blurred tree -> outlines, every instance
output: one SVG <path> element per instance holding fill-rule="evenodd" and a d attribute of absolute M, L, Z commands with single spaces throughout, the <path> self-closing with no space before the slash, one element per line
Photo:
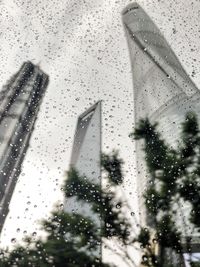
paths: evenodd
<path fill-rule="evenodd" d="M 183 266 L 183 252 L 191 254 L 191 235 L 188 234 L 186 221 L 189 221 L 189 227 L 199 231 L 200 227 L 200 149 L 200 134 L 196 115 L 190 111 L 186 116 L 185 120 L 182 126 L 181 138 L 178 143 L 175 149 L 163 139 L 157 129 L 157 123 L 152 124 L 148 119 L 141 119 L 131 136 L 136 140 L 143 140 L 143 147 L 149 180 L 147 182 L 147 188 L 144 194 L 144 198 L 147 216 L 147 221 L 151 223 L 146 228 L 142 227 L 140 233 L 136 239 L 141 245 L 143 251 L 142 262 L 143 266 L 164 267 L 168 267 Z M 186 202 L 190 204 L 191 208 L 189 215 L 183 214 L 182 218 L 179 218 L 181 210 L 181 206 Z M 182 219 L 182 225 L 179 224 Z M 194 267 L 196 263 L 192 263 Z"/>
<path fill-rule="evenodd" d="M 29 266 L 34 267 L 45 267 L 49 266 L 54 267 L 103 267 L 116 266 L 112 264 L 103 263 L 101 257 L 99 258 L 96 252 L 99 246 L 103 246 L 104 242 L 108 245 L 106 241 L 115 238 L 125 246 L 129 240 L 130 230 L 131 226 L 123 211 L 123 202 L 117 194 L 117 188 L 123 183 L 122 166 L 122 161 L 118 156 L 116 152 L 111 155 L 102 155 L 102 165 L 104 172 L 104 179 L 109 185 L 109 189 L 102 188 L 96 184 L 92 184 L 87 177 L 82 177 L 75 169 L 71 169 L 68 173 L 64 188 L 64 193 L 66 198 L 76 197 L 76 201 L 80 202 L 80 206 L 86 202 L 91 206 L 93 216 L 95 214 L 101 218 L 101 225 L 100 230 L 95 220 L 91 217 L 87 217 L 82 214 L 74 213 L 68 213 L 63 210 L 63 205 L 57 207 L 48 220 L 42 221 L 42 228 L 46 233 L 46 238 L 36 240 L 32 237 L 26 239 L 24 245 L 16 245 L 14 250 L 10 251 L 1 251 L 0 262 L 1 267 L 16 266 L 25 267 Z M 134 263 L 127 253 L 126 249 L 122 250 L 117 254 L 124 260 Z"/>

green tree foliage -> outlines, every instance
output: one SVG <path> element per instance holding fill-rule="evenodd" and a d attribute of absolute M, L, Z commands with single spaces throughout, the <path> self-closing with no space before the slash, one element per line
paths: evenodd
<path fill-rule="evenodd" d="M 147 221 L 150 222 L 150 228 L 142 228 L 137 240 L 141 245 L 143 252 L 142 262 L 144 266 L 165 267 L 178 266 L 183 264 L 182 253 L 184 252 L 191 253 L 191 239 L 187 232 L 182 229 L 184 229 L 185 219 L 189 221 L 198 232 L 200 228 L 200 138 L 200 134 L 196 115 L 191 112 L 186 114 L 184 123 L 182 125 L 181 138 L 174 148 L 163 139 L 157 129 L 158 123 L 152 123 L 147 119 L 141 119 L 131 136 L 136 140 L 142 140 L 144 153 L 149 179 L 147 182 L 147 188 L 144 194 L 144 199 L 147 212 Z M 177 217 L 177 209 L 186 202 L 191 204 L 190 218 L 182 218 L 182 227 L 176 223 Z M 174 254 L 176 259 L 172 260 L 172 254 Z M 183 217 L 188 215 L 183 214 Z"/>
<path fill-rule="evenodd" d="M 115 152 L 111 155 L 102 155 L 102 164 L 105 178 L 110 186 L 108 191 L 104 189 L 99 185 L 90 182 L 87 177 L 81 176 L 75 169 L 71 169 L 68 173 L 64 188 L 64 194 L 67 199 L 74 197 L 82 205 L 87 202 L 91 208 L 93 216 L 97 216 L 101 222 L 101 227 L 98 226 L 93 217 L 85 216 L 85 215 L 73 212 L 68 213 L 64 211 L 62 207 L 58 207 L 52 214 L 49 219 L 42 222 L 42 228 L 45 232 L 47 237 L 42 239 L 35 240 L 31 237 L 26 239 L 25 244 L 15 246 L 14 250 L 10 251 L 2 251 L 0 257 L 0 266 L 5 267 L 19 266 L 20 267 L 50 267 L 104 267 L 115 266 L 110 264 L 109 265 L 102 262 L 101 257 L 97 256 L 97 251 L 103 244 L 104 239 L 116 238 L 124 243 L 129 240 L 130 225 L 122 211 L 122 202 L 116 194 L 116 188 L 123 182 L 122 169 L 122 161 Z"/>

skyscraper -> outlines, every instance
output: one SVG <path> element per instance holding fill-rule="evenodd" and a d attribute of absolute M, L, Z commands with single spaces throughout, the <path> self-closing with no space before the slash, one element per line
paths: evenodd
<path fill-rule="evenodd" d="M 90 108 L 79 116 L 75 132 L 73 148 L 72 147 L 71 164 L 70 162 L 71 167 L 77 170 L 79 174 L 90 182 L 97 185 L 101 186 L 101 168 L 100 164 L 101 158 L 101 102 L 98 102 Z M 65 200 L 64 210 L 67 212 L 78 213 L 84 216 L 88 216 L 94 220 L 98 228 L 100 229 L 101 225 L 100 215 L 94 214 L 89 203 L 79 203 L 81 202 L 76 200 L 76 195 Z M 101 256 L 101 245 L 100 243 L 96 252 L 98 258 Z"/>
<path fill-rule="evenodd" d="M 122 16 L 127 38 L 130 54 L 133 78 L 134 96 L 135 122 L 142 118 L 148 117 L 151 122 L 159 121 L 159 129 L 163 136 L 172 146 L 176 146 L 176 140 L 178 140 L 181 127 L 180 123 L 184 120 L 186 112 L 192 110 L 199 114 L 200 108 L 200 91 L 195 85 L 189 77 L 176 56 L 158 28 L 142 8 L 136 3 L 131 4 L 123 11 Z M 139 207 L 141 214 L 141 224 L 148 224 L 148 217 L 144 206 L 143 193 L 148 184 L 148 175 L 146 171 L 145 161 L 141 147 L 143 142 L 139 142 L 136 147 L 137 153 L 138 182 Z M 193 236 L 194 239 L 199 235 L 188 222 L 184 227 L 186 236 Z M 185 204 L 182 210 L 183 214 L 187 214 L 191 207 Z M 180 227 L 183 225 L 181 216 L 180 215 L 178 223 Z"/>
<path fill-rule="evenodd" d="M 73 147 L 72 151 L 71 162 L 71 166 L 75 168 L 79 171 L 81 175 L 86 176 L 92 182 L 97 183 L 101 183 L 100 174 L 101 176 L 100 167 L 101 141 L 101 102 L 97 102 L 96 104 L 91 107 L 85 112 L 79 116 L 76 128 Z"/>
<path fill-rule="evenodd" d="M 7 215 L 9 211 L 9 204 L 19 175 L 21 170 L 21 165 L 25 156 L 27 148 L 28 148 L 29 140 L 34 129 L 34 125 L 41 101 L 49 80 L 48 76 L 37 66 L 28 61 L 24 63 L 18 72 L 14 75 L 10 79 L 0 92 L 0 231 L 1 231 Z"/>

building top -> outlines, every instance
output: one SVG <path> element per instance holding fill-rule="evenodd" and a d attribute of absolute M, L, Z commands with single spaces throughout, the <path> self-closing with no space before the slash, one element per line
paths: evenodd
<path fill-rule="evenodd" d="M 71 162 L 71 166 L 74 167 L 75 167 L 77 161 L 80 155 L 80 151 L 82 146 L 84 142 L 84 140 L 90 124 L 91 124 L 92 119 L 94 116 L 95 111 L 98 112 L 100 112 L 96 110 L 99 105 L 100 107 L 101 101 L 99 101 L 92 106 L 80 115 L 78 118 L 75 135 L 73 147 L 72 151 Z M 93 137 L 91 136 L 90 137 L 92 142 Z M 97 123 L 98 125 L 99 123 L 99 122 Z M 100 127 L 99 125 L 97 126 Z M 100 116 L 100 113 L 99 114 Z"/>
<path fill-rule="evenodd" d="M 132 3 L 125 8 L 122 13 L 122 17 L 125 27 L 128 32 L 129 38 L 133 40 L 141 50 L 143 50 L 149 58 L 151 60 L 165 73 L 168 78 L 173 80 L 174 83 L 185 93 L 190 96 L 198 91 L 197 87 L 189 77 L 181 64 L 179 60 L 162 34 L 158 28 L 152 20 L 146 13 L 141 6 L 136 3 Z"/>

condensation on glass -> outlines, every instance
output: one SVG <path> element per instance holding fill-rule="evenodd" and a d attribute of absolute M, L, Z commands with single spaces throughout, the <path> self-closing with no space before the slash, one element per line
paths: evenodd
<path fill-rule="evenodd" d="M 21 165 L 23 161 L 29 142 L 41 101 L 49 80 L 48 76 L 37 66 L 28 61 L 24 63 L 20 69 L 7 83 L 2 89 L 0 93 L 0 231 L 1 231 L 7 215 L 9 211 L 9 205 L 18 176 L 21 170 Z"/>
<path fill-rule="evenodd" d="M 125 28 L 129 49 L 131 61 L 133 79 L 134 95 L 135 123 L 142 118 L 148 117 L 151 122 L 159 122 L 159 130 L 164 138 L 173 146 L 175 147 L 180 134 L 181 124 L 184 120 L 186 112 L 191 110 L 199 114 L 200 108 L 200 92 L 189 77 L 176 56 L 167 42 L 157 27 L 142 8 L 138 4 L 134 3 L 128 6 L 122 13 L 123 23 Z M 148 185 L 148 181 L 144 157 L 142 150 L 142 141 L 136 143 L 138 174 L 138 184 L 139 206 L 141 214 L 141 224 L 148 224 L 148 217 L 145 210 L 143 196 L 144 190 Z M 199 234 L 194 229 L 188 221 L 183 225 L 182 214 L 189 214 L 190 207 L 184 203 L 184 207 L 180 212 L 178 220 L 180 227 L 184 227 L 184 231 L 188 237 L 193 235 L 194 243 Z"/>

